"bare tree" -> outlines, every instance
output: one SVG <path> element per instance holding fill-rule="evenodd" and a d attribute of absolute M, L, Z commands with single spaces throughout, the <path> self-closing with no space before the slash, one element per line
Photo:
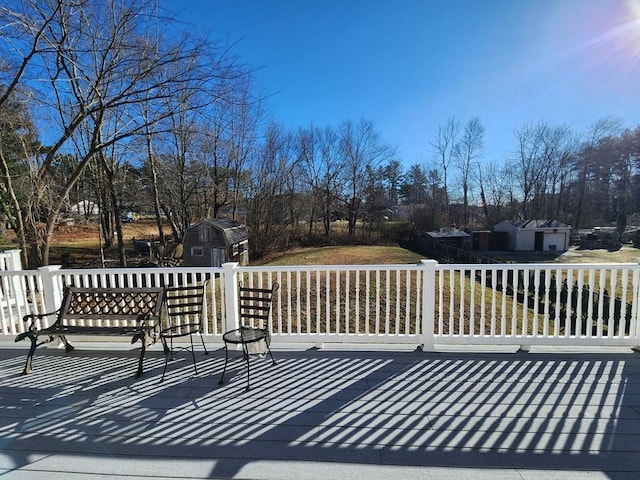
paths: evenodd
<path fill-rule="evenodd" d="M 477 170 L 474 177 L 478 187 L 482 209 L 484 214 L 484 228 L 491 228 L 500 221 L 514 216 L 515 212 L 508 210 L 510 206 L 516 204 L 513 177 L 510 164 L 500 166 L 493 162 L 476 163 Z"/>
<path fill-rule="evenodd" d="M 236 220 L 243 186 L 248 182 L 246 172 L 249 160 L 255 152 L 257 143 L 258 129 L 263 118 L 263 97 L 252 95 L 252 72 L 248 72 L 248 74 L 235 79 L 232 100 L 230 104 L 231 111 L 230 115 L 228 140 L 230 147 L 229 153 L 230 157 L 229 169 L 232 192 L 232 217 Z"/>
<path fill-rule="evenodd" d="M 340 154 L 345 175 L 344 194 L 343 200 L 347 207 L 348 229 L 350 235 L 355 235 L 356 229 L 356 223 L 360 210 L 366 184 L 366 177 L 367 168 L 379 166 L 382 162 L 389 161 L 395 153 L 393 149 L 382 142 L 379 135 L 374 129 L 373 122 L 362 119 L 356 126 L 350 121 L 344 121 L 338 129 Z"/>
<path fill-rule="evenodd" d="M 621 130 L 621 125 L 619 119 L 607 118 L 602 118 L 593 123 L 586 134 L 583 142 L 581 142 L 580 152 L 576 159 L 575 167 L 579 174 L 577 181 L 578 196 L 575 208 L 574 228 L 582 228 L 585 215 L 585 200 L 591 187 L 590 175 L 593 171 L 593 164 L 596 148 L 604 139 L 617 133 Z"/>
<path fill-rule="evenodd" d="M 254 145 L 260 107 L 260 100 L 251 97 L 251 69 L 237 62 L 236 58 L 226 49 L 222 49 L 215 55 L 203 55 L 198 61 L 198 66 L 209 73 L 201 77 L 196 77 L 179 92 L 166 100 L 162 108 L 167 114 L 166 120 L 155 125 L 154 156 L 149 174 L 156 170 L 159 209 L 163 212 L 177 241 L 181 242 L 186 230 L 193 221 L 219 216 L 221 209 L 232 203 L 235 212 L 238 202 L 238 185 L 242 182 L 244 166 Z"/>
<path fill-rule="evenodd" d="M 445 125 L 439 125 L 437 133 L 430 143 L 436 155 L 436 161 L 442 172 L 442 177 L 445 195 L 445 206 L 446 216 L 449 217 L 449 202 L 448 179 L 449 168 L 455 155 L 458 136 L 460 128 L 460 123 L 453 116 L 447 120 Z"/>
<path fill-rule="evenodd" d="M 338 137 L 335 129 L 328 127 L 322 129 L 315 127 L 299 131 L 297 140 L 300 153 L 301 166 L 311 189 L 313 199 L 309 223 L 309 234 L 313 229 L 313 224 L 316 213 L 322 218 L 324 233 L 328 238 L 331 232 L 331 223 L 337 201 L 341 198 L 342 175 L 341 160 L 338 148 Z"/>
<path fill-rule="evenodd" d="M 470 182 L 472 178 L 472 172 L 482 154 L 484 147 L 484 128 L 479 118 L 475 117 L 466 123 L 461 137 L 454 150 L 458 169 L 459 169 L 463 194 L 463 225 L 466 229 L 469 225 L 469 198 Z"/>
<path fill-rule="evenodd" d="M 254 163 L 250 165 L 250 175 L 251 183 L 246 186 L 248 210 L 247 221 L 249 229 L 252 256 L 260 257 L 273 249 L 286 235 L 286 230 L 288 210 L 286 206 L 291 197 L 292 192 L 288 190 L 289 180 L 295 169 L 297 158 L 292 135 L 277 124 L 273 123 L 266 130 L 264 142 L 259 151 L 259 155 Z"/>
<path fill-rule="evenodd" d="M 222 208 L 230 205 L 234 206 L 234 218 L 238 199 L 238 186 L 242 184 L 242 172 L 255 145 L 258 125 L 260 120 L 262 99 L 251 96 L 250 75 L 239 70 L 235 76 L 217 92 L 205 112 L 207 125 L 204 130 L 202 151 L 207 168 L 207 193 L 206 198 L 207 216 L 218 217 Z"/>
<path fill-rule="evenodd" d="M 0 99 L 1 105 L 10 93 L 20 88 L 29 94 L 29 99 L 38 119 L 47 121 L 46 143 L 50 146 L 40 154 L 25 155 L 24 162 L 29 165 L 32 195 L 24 204 L 15 199 L 12 204 L 13 212 L 22 218 L 23 230 L 17 230 L 23 244 L 28 244 L 32 254 L 31 265 L 48 263 L 50 242 L 57 219 L 72 188 L 88 164 L 106 148 L 145 131 L 145 122 L 131 106 L 141 102 L 156 101 L 176 94 L 183 85 L 197 46 L 185 38 L 169 41 L 166 34 L 171 23 L 169 19 L 158 15 L 156 0 L 133 0 L 126 3 L 118 0 L 51 0 L 39 1 L 22 0 L 0 10 L 1 20 L 10 27 L 4 29 L 0 51 L 6 60 L 3 76 L 8 89 Z M 55 160 L 59 154 L 75 153 L 79 160 L 73 173 L 61 184 L 56 175 Z M 49 186 L 53 183 L 57 186 L 55 193 Z"/>
<path fill-rule="evenodd" d="M 534 124 L 530 124 L 515 130 L 518 143 L 518 157 L 517 164 L 522 195 L 522 216 L 529 218 L 547 217 L 552 212 L 563 171 L 568 167 L 567 159 L 571 155 L 572 137 L 570 130 L 563 125 L 553 127 L 545 122 L 541 121 Z"/>

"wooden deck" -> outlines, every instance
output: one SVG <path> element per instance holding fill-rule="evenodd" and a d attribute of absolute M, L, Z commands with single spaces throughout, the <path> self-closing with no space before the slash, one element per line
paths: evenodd
<path fill-rule="evenodd" d="M 252 371 L 252 391 L 244 392 L 244 368 L 240 362 L 232 363 L 227 386 L 217 386 L 225 355 L 216 344 L 208 357 L 200 354 L 198 376 L 185 354 L 170 365 L 165 383 L 160 382 L 164 358 L 157 346 L 148 351 L 143 378 L 133 379 L 137 351 L 120 344 L 77 344 L 73 353 L 50 349 L 36 353 L 33 374 L 21 376 L 27 345 L 0 343 L 0 477 L 8 479 L 167 478 L 306 479 L 386 479 L 390 478 L 469 479 L 625 479 L 640 478 L 640 354 L 627 351 L 516 353 L 425 353 L 418 351 L 387 351 L 291 349 L 274 351 L 279 365 L 257 360 Z"/>

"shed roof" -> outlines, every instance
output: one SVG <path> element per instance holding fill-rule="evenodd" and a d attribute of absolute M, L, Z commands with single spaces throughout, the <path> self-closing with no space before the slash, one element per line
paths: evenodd
<path fill-rule="evenodd" d="M 196 224 L 192 225 L 189 229 L 197 227 L 205 223 L 210 225 L 213 227 L 222 231 L 229 245 L 236 244 L 241 242 L 247 240 L 248 236 L 247 228 L 245 225 L 230 219 L 222 218 L 213 218 L 204 220 Z"/>
<path fill-rule="evenodd" d="M 557 220 L 549 219 L 512 219 L 510 220 L 506 220 L 507 223 L 511 223 L 515 227 L 519 229 L 528 229 L 551 228 L 570 228 L 570 225 L 564 223 Z"/>
<path fill-rule="evenodd" d="M 434 238 L 466 238 L 471 235 L 461 230 L 445 230 L 447 229 L 439 231 L 430 231 L 425 233 L 430 236 Z"/>

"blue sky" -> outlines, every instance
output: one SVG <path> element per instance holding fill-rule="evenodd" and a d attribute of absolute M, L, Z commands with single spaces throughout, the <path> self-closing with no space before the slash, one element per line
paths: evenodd
<path fill-rule="evenodd" d="M 233 50 L 244 62 L 262 67 L 257 76 L 261 89 L 272 94 L 267 103 L 275 119 L 288 128 L 335 125 L 346 119 L 373 121 L 384 141 L 398 148 L 398 157 L 405 166 L 428 163 L 433 155 L 430 143 L 440 126 L 453 116 L 463 123 L 477 115 L 485 127 L 485 159 L 501 162 L 515 149 L 514 129 L 541 119 L 552 125 L 566 124 L 578 133 L 585 132 L 594 121 L 607 116 L 618 117 L 627 128 L 640 126 L 640 0 L 160 0 L 160 4 L 216 40 L 237 42 Z"/>

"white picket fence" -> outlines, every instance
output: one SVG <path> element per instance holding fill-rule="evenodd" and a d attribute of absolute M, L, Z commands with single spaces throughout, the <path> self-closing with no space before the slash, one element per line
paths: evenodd
<path fill-rule="evenodd" d="M 52 312 L 59 307 L 64 285 L 116 287 L 185 285 L 208 281 L 205 334 L 210 342 L 220 342 L 223 331 L 236 326 L 236 288 L 239 281 L 252 286 L 265 286 L 277 282 L 280 286 L 274 299 L 272 317 L 272 338 L 277 343 L 409 344 L 431 349 L 438 345 L 510 345 L 526 349 L 535 345 L 639 346 L 639 313 L 640 267 L 635 264 L 580 265 L 567 264 L 445 265 L 426 259 L 419 264 L 401 265 L 288 266 L 242 267 L 231 262 L 220 268 L 176 268 L 64 270 L 56 266 L 43 267 L 34 271 L 0 271 L 0 284 L 3 293 L 0 314 L 0 337 L 9 340 L 26 328 L 21 318 L 28 313 Z"/>

